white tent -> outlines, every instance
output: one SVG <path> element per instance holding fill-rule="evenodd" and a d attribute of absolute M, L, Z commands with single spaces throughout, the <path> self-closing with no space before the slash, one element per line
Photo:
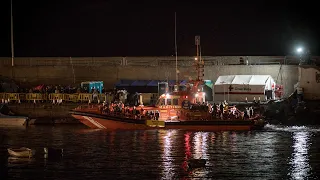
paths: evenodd
<path fill-rule="evenodd" d="M 253 101 L 254 99 L 264 101 L 267 97 L 270 99 L 274 99 L 274 92 L 275 82 L 273 78 L 269 75 L 228 75 L 226 76 L 219 76 L 217 80 L 214 85 L 214 101 L 222 101 L 226 100 L 231 102 L 246 101 L 246 99 L 249 101 Z"/>

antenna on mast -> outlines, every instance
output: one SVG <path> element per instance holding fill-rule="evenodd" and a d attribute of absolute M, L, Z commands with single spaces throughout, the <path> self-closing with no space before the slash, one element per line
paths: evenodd
<path fill-rule="evenodd" d="M 201 56 L 201 49 L 200 40 L 200 36 L 195 36 L 195 43 L 197 47 L 197 55 L 195 60 L 195 64 L 197 73 L 197 81 L 203 81 L 204 73 L 204 63 Z"/>

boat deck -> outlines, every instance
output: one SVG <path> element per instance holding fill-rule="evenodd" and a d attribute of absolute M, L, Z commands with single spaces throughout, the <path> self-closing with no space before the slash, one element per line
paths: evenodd
<path fill-rule="evenodd" d="M 213 119 L 211 120 L 168 120 L 164 121 L 166 126 L 169 125 L 231 125 L 229 124 L 238 125 L 247 125 L 251 123 L 254 123 L 252 119 L 243 120 L 239 119 L 228 119 L 224 120 L 220 119 Z M 141 124 L 145 124 L 146 120 L 151 120 L 149 119 L 144 118 L 142 119 L 138 118 L 134 119 L 134 118 L 122 115 L 117 115 L 100 114 L 92 112 L 71 111 L 70 113 L 72 114 L 86 116 L 94 117 L 98 118 L 111 120 L 124 122 L 129 123 Z"/>

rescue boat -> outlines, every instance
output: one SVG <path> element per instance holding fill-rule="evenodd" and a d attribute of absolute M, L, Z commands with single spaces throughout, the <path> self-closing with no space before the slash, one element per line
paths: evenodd
<path fill-rule="evenodd" d="M 198 98 L 191 98 L 190 95 L 182 94 L 182 92 L 172 92 L 174 93 L 163 94 L 159 99 L 155 106 L 143 106 L 124 108 L 119 111 L 111 110 L 105 105 L 94 104 L 92 105 L 80 106 L 70 112 L 73 117 L 77 119 L 82 123 L 90 128 L 109 129 L 153 129 L 157 128 L 172 129 L 180 129 L 202 131 L 217 131 L 246 130 L 261 129 L 264 125 L 264 121 L 261 116 L 257 114 L 250 118 L 244 118 L 241 115 L 237 117 L 227 112 L 214 114 L 209 110 L 208 106 L 197 103 L 192 103 L 190 99 L 195 100 L 201 98 L 204 92 L 197 92 L 194 96 Z"/>
<path fill-rule="evenodd" d="M 118 108 L 114 109 L 114 103 L 100 105 L 98 104 L 92 104 L 84 106 L 80 106 L 71 111 L 70 110 L 71 115 L 85 125 L 91 128 L 108 129 L 140 129 L 155 129 L 159 128 L 170 129 L 180 129 L 202 131 L 229 131 L 261 129 L 264 125 L 264 121 L 259 113 L 247 118 L 243 117 L 243 113 L 239 112 L 236 116 L 232 112 L 230 115 L 230 109 L 226 108 L 223 112 L 215 112 L 214 114 L 206 104 L 203 88 L 205 84 L 203 79 L 204 75 L 204 62 L 199 55 L 199 45 L 196 40 L 197 48 L 197 56 L 195 59 L 194 64 L 197 74 L 197 78 L 188 82 L 184 88 L 179 87 L 178 83 L 174 86 L 174 90 L 161 95 L 154 106 L 142 106 L 126 108 L 122 105 Z M 178 73 L 177 66 L 176 68 L 176 73 Z"/>

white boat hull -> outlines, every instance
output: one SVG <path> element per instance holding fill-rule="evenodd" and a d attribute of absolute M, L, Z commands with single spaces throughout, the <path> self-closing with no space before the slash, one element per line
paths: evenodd
<path fill-rule="evenodd" d="M 20 158 L 29 158 L 33 156 L 34 154 L 34 153 L 31 149 L 23 147 L 22 148 L 16 149 L 9 148 L 7 149 L 10 156 Z"/>
<path fill-rule="evenodd" d="M 15 116 L 10 117 L 4 116 L 6 117 L 0 117 L 0 126 L 25 126 L 27 123 L 27 119 L 29 118 L 25 117 L 13 117 Z"/>

